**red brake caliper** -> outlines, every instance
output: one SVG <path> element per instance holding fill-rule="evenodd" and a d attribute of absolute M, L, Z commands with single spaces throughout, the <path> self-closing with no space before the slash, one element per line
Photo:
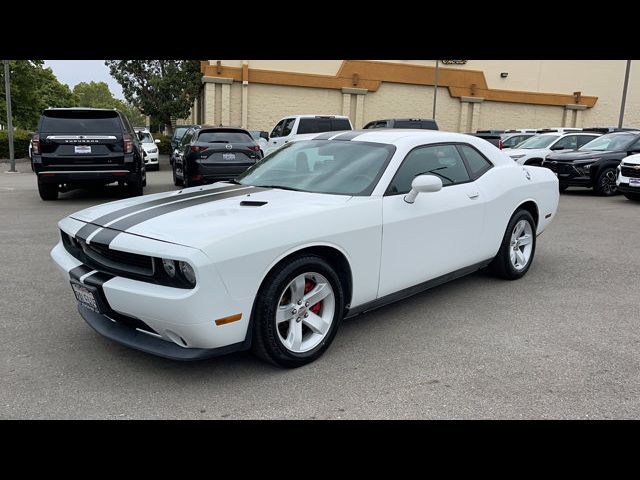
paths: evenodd
<path fill-rule="evenodd" d="M 310 280 L 306 279 L 305 282 L 304 294 L 306 294 L 312 290 L 315 286 L 315 283 Z M 315 315 L 319 314 L 321 307 L 321 302 L 319 302 L 308 308 L 310 309 L 309 310 L 313 312 Z"/>

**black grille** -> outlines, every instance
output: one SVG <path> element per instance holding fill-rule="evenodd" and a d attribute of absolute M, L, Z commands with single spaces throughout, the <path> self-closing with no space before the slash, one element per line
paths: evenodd
<path fill-rule="evenodd" d="M 575 172 L 572 165 L 571 164 L 563 163 L 555 163 L 545 162 L 544 165 L 546 167 L 557 173 L 562 174 L 568 174 L 575 173 Z"/>
<path fill-rule="evenodd" d="M 640 178 L 640 169 L 636 169 L 631 167 L 626 166 L 622 166 L 621 168 L 621 172 L 622 176 L 627 177 L 636 178 Z"/>
<path fill-rule="evenodd" d="M 149 275 L 153 275 L 153 264 L 152 257 L 136 254 L 110 249 L 109 247 L 93 244 L 87 244 L 83 241 L 79 241 L 86 254 L 96 261 L 107 264 L 104 266 L 109 266 L 109 264 L 119 264 L 124 271 L 130 267 L 136 267 L 147 271 Z"/>

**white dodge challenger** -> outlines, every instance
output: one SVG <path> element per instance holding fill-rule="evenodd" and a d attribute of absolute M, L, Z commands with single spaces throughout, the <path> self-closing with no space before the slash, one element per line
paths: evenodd
<path fill-rule="evenodd" d="M 434 131 L 380 130 L 319 133 L 315 138 L 285 145 L 232 181 L 123 200 L 88 208 L 59 221 L 60 240 L 50 254 L 71 285 L 81 315 L 98 333 L 130 347 L 172 359 L 193 360 L 251 347 L 261 358 L 283 367 L 297 367 L 317 359 L 330 345 L 342 319 L 400 299 L 487 266 L 502 279 L 517 279 L 525 275 L 533 262 L 537 238 L 556 214 L 559 193 L 557 177 L 549 169 L 517 165 L 506 155 L 482 139 L 462 134 Z"/>

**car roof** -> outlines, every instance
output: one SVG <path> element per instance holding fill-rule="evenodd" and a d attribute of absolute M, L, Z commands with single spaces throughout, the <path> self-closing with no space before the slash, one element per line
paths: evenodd
<path fill-rule="evenodd" d="M 45 112 L 50 111 L 98 111 L 111 112 L 118 111 L 117 109 L 113 108 L 110 109 L 106 108 L 79 107 L 65 107 L 63 108 L 49 108 L 45 109 Z"/>

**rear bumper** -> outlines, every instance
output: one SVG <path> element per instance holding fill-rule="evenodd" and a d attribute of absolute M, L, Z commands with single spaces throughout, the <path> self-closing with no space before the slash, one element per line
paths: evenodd
<path fill-rule="evenodd" d="M 61 184 L 66 183 L 99 182 L 110 183 L 118 181 L 122 181 L 126 182 L 138 180 L 141 174 L 133 173 L 128 170 L 97 170 L 71 171 L 49 170 L 44 167 L 41 171 L 37 172 L 39 182 L 44 183 L 50 183 Z"/>
<path fill-rule="evenodd" d="M 231 179 L 239 175 L 255 164 L 255 162 L 251 163 L 233 164 L 217 164 L 205 165 L 197 163 L 189 166 L 191 167 L 188 172 L 189 176 L 192 180 L 208 182 L 212 182 Z"/>

